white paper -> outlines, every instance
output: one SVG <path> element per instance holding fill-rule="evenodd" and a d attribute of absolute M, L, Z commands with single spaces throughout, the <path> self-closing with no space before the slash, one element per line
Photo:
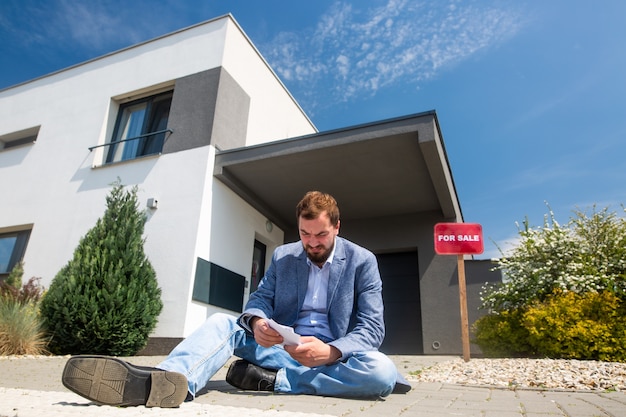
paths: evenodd
<path fill-rule="evenodd" d="M 270 327 L 278 332 L 282 336 L 284 340 L 282 345 L 297 345 L 301 344 L 300 337 L 291 327 L 280 324 L 271 319 L 267 319 L 267 322 Z"/>

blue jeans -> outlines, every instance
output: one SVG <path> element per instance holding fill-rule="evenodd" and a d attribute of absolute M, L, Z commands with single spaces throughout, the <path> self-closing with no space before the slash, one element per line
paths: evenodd
<path fill-rule="evenodd" d="M 397 371 L 394 363 L 385 355 L 376 351 L 371 351 L 353 354 L 347 360 L 329 365 L 310 368 L 299 364 L 280 346 L 265 348 L 257 344 L 253 337 L 238 325 L 235 317 L 221 313 L 216 313 L 207 319 L 204 324 L 178 345 L 162 363 L 156 366 L 161 369 L 183 373 L 188 379 L 189 393 L 195 398 L 197 392 L 206 386 L 211 377 L 234 355 L 262 367 L 277 370 L 274 390 L 278 392 L 327 396 L 359 398 L 384 397 L 391 393 L 396 383 Z"/>

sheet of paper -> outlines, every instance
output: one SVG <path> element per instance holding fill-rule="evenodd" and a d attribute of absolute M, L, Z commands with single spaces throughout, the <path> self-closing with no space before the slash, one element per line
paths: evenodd
<path fill-rule="evenodd" d="M 283 345 L 300 345 L 300 335 L 294 332 L 293 328 L 278 323 L 271 319 L 267 319 L 268 324 L 271 328 L 275 330 L 282 336 L 284 340 Z"/>

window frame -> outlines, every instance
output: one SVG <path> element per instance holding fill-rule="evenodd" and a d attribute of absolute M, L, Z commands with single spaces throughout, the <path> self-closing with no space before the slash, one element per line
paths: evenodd
<path fill-rule="evenodd" d="M 104 163 L 108 164 L 126 161 L 161 153 L 168 131 L 167 126 L 169 122 L 173 93 L 173 88 L 165 91 L 150 95 L 131 101 L 121 103 L 117 112 L 115 125 L 110 141 L 106 144 L 107 148 Z M 138 115 L 142 111 L 141 120 L 132 117 Z M 131 126 L 137 121 L 141 122 L 141 126 Z M 130 133 L 129 130 L 134 128 L 135 132 Z"/>
<path fill-rule="evenodd" d="M 0 280 L 6 279 L 17 264 L 23 260 L 31 233 L 31 229 L 27 229 L 23 230 L 17 230 L 9 232 L 0 232 L 0 239 L 3 239 L 15 237 L 15 242 L 12 247 L 10 256 L 8 258 L 7 266 L 5 271 L 0 270 Z"/>
<path fill-rule="evenodd" d="M 0 152 L 5 151 L 24 146 L 34 144 L 37 140 L 39 132 L 41 126 L 36 126 L 34 127 L 11 133 L 0 136 Z"/>

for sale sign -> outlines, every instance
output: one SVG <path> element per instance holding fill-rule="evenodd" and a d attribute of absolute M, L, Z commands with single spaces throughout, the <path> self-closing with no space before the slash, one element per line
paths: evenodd
<path fill-rule="evenodd" d="M 435 252 L 438 254 L 481 254 L 484 250 L 484 246 L 482 232 L 482 225 L 474 223 L 439 223 L 435 225 L 434 236 Z"/>

